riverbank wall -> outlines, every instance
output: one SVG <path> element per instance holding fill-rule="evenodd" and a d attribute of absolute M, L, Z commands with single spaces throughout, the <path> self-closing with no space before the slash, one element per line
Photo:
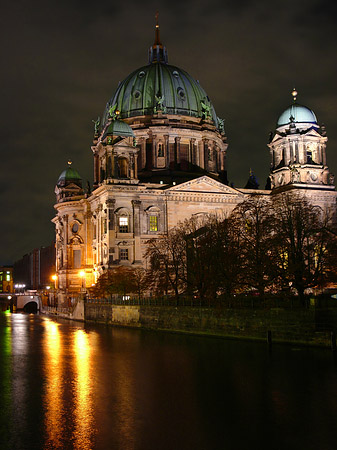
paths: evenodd
<path fill-rule="evenodd" d="M 117 326 L 195 334 L 232 338 L 256 340 L 285 343 L 331 347 L 335 338 L 335 333 L 337 329 L 337 308 L 319 308 L 312 307 L 300 309 L 284 309 L 280 308 L 262 309 L 240 309 L 222 308 L 157 306 L 139 305 L 115 305 L 88 303 L 84 304 L 84 313 L 85 321 L 91 323 L 102 323 Z"/>

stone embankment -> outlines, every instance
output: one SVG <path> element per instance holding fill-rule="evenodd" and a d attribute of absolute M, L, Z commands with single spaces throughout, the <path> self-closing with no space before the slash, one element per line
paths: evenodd
<path fill-rule="evenodd" d="M 313 307 L 298 309 L 284 309 L 280 308 L 260 309 L 244 309 L 193 307 L 154 306 L 142 305 L 137 306 L 129 305 L 116 305 L 97 303 L 85 303 L 84 308 L 84 317 L 86 322 L 107 324 L 117 326 L 138 328 L 223 337 L 260 340 L 277 342 L 320 346 L 327 347 L 334 346 L 335 334 L 337 327 L 337 308 L 328 308 L 320 309 Z"/>

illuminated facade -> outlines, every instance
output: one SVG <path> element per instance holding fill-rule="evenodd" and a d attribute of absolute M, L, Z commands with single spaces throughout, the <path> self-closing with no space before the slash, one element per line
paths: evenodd
<path fill-rule="evenodd" d="M 271 156 L 270 190 L 242 189 L 227 186 L 226 156 L 227 142 L 223 122 L 216 114 L 214 107 L 201 85 L 186 72 L 169 64 L 166 48 L 161 44 L 157 24 L 155 41 L 149 50 L 149 64 L 134 71 L 119 85 L 114 95 L 107 104 L 102 119 L 97 118 L 92 148 L 94 171 L 93 192 L 84 192 L 80 175 L 70 165 L 60 176 L 55 189 L 57 203 L 55 207 L 57 213 L 53 221 L 56 228 L 56 266 L 58 289 L 65 291 L 77 291 L 92 285 L 106 269 L 120 265 L 138 267 L 146 265 L 144 258 L 147 240 L 160 235 L 192 215 L 230 212 L 251 193 L 267 196 L 289 189 L 301 190 L 315 203 L 327 207 L 336 206 L 336 195 L 332 177 L 327 167 L 325 148 L 327 139 L 323 128 L 319 126 L 313 112 L 295 102 L 280 116 L 275 133 L 271 138 L 269 145 Z"/>
<path fill-rule="evenodd" d="M 0 268 L 0 293 L 8 293 L 13 292 L 13 267 L 9 266 L 3 266 L 1 267 Z"/>

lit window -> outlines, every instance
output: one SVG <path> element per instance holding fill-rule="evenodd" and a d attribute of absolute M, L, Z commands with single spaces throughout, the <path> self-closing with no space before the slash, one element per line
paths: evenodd
<path fill-rule="evenodd" d="M 11 279 L 9 274 L 7 274 L 6 276 L 6 280 L 8 283 Z"/>
<path fill-rule="evenodd" d="M 120 260 L 128 260 L 128 249 L 120 249 Z"/>
<path fill-rule="evenodd" d="M 150 215 L 149 218 L 149 231 L 152 232 L 158 231 L 158 216 L 154 215 Z"/>
<path fill-rule="evenodd" d="M 128 217 L 123 216 L 119 218 L 119 232 L 122 233 L 128 233 Z"/>

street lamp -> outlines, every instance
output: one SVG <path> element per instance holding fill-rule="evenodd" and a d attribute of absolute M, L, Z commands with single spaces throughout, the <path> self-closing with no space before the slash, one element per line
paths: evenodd
<path fill-rule="evenodd" d="M 57 282 L 56 284 L 57 279 L 57 275 L 55 274 L 53 275 L 51 276 L 53 277 L 51 277 L 54 283 L 54 289 L 57 289 Z"/>
<path fill-rule="evenodd" d="M 26 286 L 25 284 L 15 284 L 14 288 L 19 292 L 16 293 L 20 293 L 20 291 L 23 295 L 24 291 L 24 290 Z"/>
<path fill-rule="evenodd" d="M 82 270 L 79 274 L 81 278 L 81 285 L 83 292 L 85 289 L 85 272 L 83 271 Z"/>

